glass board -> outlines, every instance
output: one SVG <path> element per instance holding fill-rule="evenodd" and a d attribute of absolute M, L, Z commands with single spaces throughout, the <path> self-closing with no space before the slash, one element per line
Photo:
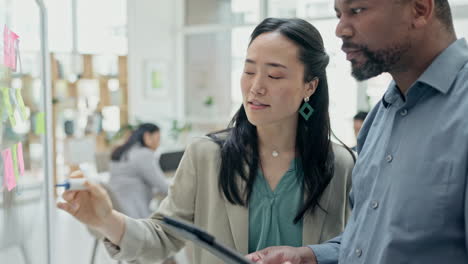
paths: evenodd
<path fill-rule="evenodd" d="M 35 0 L 0 0 L 0 149 L 1 153 L 0 160 L 0 263 L 31 264 L 49 264 L 49 254 L 50 242 L 48 228 L 48 214 L 50 191 L 47 187 L 48 180 L 46 152 L 47 146 L 45 95 L 44 69 L 42 44 L 41 19 L 40 9 Z"/>

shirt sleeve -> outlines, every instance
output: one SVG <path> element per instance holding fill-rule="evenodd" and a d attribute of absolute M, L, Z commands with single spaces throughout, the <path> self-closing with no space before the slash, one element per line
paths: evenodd
<path fill-rule="evenodd" d="M 318 264 L 337 264 L 338 262 L 340 247 L 341 239 L 341 235 L 340 235 L 322 244 L 316 245 L 310 245 L 309 248 L 311 248 L 314 253 L 316 257 L 317 261 Z"/>
<path fill-rule="evenodd" d="M 139 172 L 142 176 L 144 181 L 150 186 L 155 194 L 158 193 L 165 195 L 167 195 L 168 189 L 168 182 L 159 164 L 159 158 L 155 156 L 153 152 L 147 151 L 149 152 L 145 152 L 141 153 L 137 159 L 135 159 L 135 167 Z"/>
<path fill-rule="evenodd" d="M 465 174 L 465 206 L 464 210 L 465 226 L 465 246 L 467 253 L 468 251 L 468 213 L 468 171 L 466 176 Z"/>

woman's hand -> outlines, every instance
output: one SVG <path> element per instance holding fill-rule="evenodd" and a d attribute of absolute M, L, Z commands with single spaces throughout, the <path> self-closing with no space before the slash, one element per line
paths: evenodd
<path fill-rule="evenodd" d="M 85 183 L 86 190 L 72 191 L 65 191 L 62 197 L 67 202 L 61 202 L 57 204 L 57 207 L 67 212 L 76 218 L 76 219 L 101 233 L 114 243 L 118 244 L 124 231 L 125 227 L 123 216 L 112 209 L 112 203 L 108 194 L 104 188 L 99 185 L 88 182 Z M 82 171 L 79 171 L 72 173 L 71 178 L 82 178 L 83 176 Z"/>
<path fill-rule="evenodd" d="M 91 227 L 99 229 L 106 221 L 105 220 L 112 214 L 112 204 L 106 191 L 101 186 L 87 182 L 84 183 L 87 190 L 73 191 L 65 191 L 62 197 L 66 202 L 57 204 L 58 207 L 74 216 L 79 221 Z M 79 171 L 72 174 L 70 178 L 80 178 L 84 176 L 80 171 Z"/>

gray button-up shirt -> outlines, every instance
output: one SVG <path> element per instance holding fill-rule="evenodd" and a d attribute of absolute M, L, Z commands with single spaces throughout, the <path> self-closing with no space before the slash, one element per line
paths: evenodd
<path fill-rule="evenodd" d="M 409 90 L 406 97 L 401 94 L 393 81 L 380 103 L 372 110 L 364 124 L 358 139 L 358 147 L 359 157 L 353 173 L 353 190 L 350 196 L 354 206 L 352 215 L 345 230 L 341 236 L 321 245 L 309 246 L 314 250 L 319 264 L 337 263 L 348 264 L 393 264 L 397 263 L 426 264 L 431 263 L 464 264 L 468 263 L 468 83 L 468 47 L 466 40 L 462 39 L 455 42 L 439 55 Z"/>

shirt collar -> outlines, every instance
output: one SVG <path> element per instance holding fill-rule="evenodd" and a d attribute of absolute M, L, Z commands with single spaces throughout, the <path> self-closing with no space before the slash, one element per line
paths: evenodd
<path fill-rule="evenodd" d="M 420 82 L 426 84 L 444 94 L 447 93 L 461 68 L 468 62 L 468 44 L 464 38 L 454 42 L 440 54 L 436 58 L 416 82 L 416 83 Z M 385 108 L 392 104 L 400 97 L 405 101 L 405 97 L 402 95 L 393 79 L 382 99 L 382 102 Z"/>
<path fill-rule="evenodd" d="M 468 61 L 468 46 L 466 41 L 464 38 L 458 40 L 454 42 L 439 55 L 436 58 L 426 70 L 418 80 L 418 81 L 426 84 L 432 87 L 440 92 L 444 94 L 447 93 L 450 88 L 455 80 L 459 71 Z"/>
<path fill-rule="evenodd" d="M 392 80 L 384 95 L 382 99 L 382 102 L 385 108 L 388 108 L 389 105 L 391 105 L 400 98 L 404 101 L 405 99 L 401 92 L 398 88 L 394 80 Z"/>

